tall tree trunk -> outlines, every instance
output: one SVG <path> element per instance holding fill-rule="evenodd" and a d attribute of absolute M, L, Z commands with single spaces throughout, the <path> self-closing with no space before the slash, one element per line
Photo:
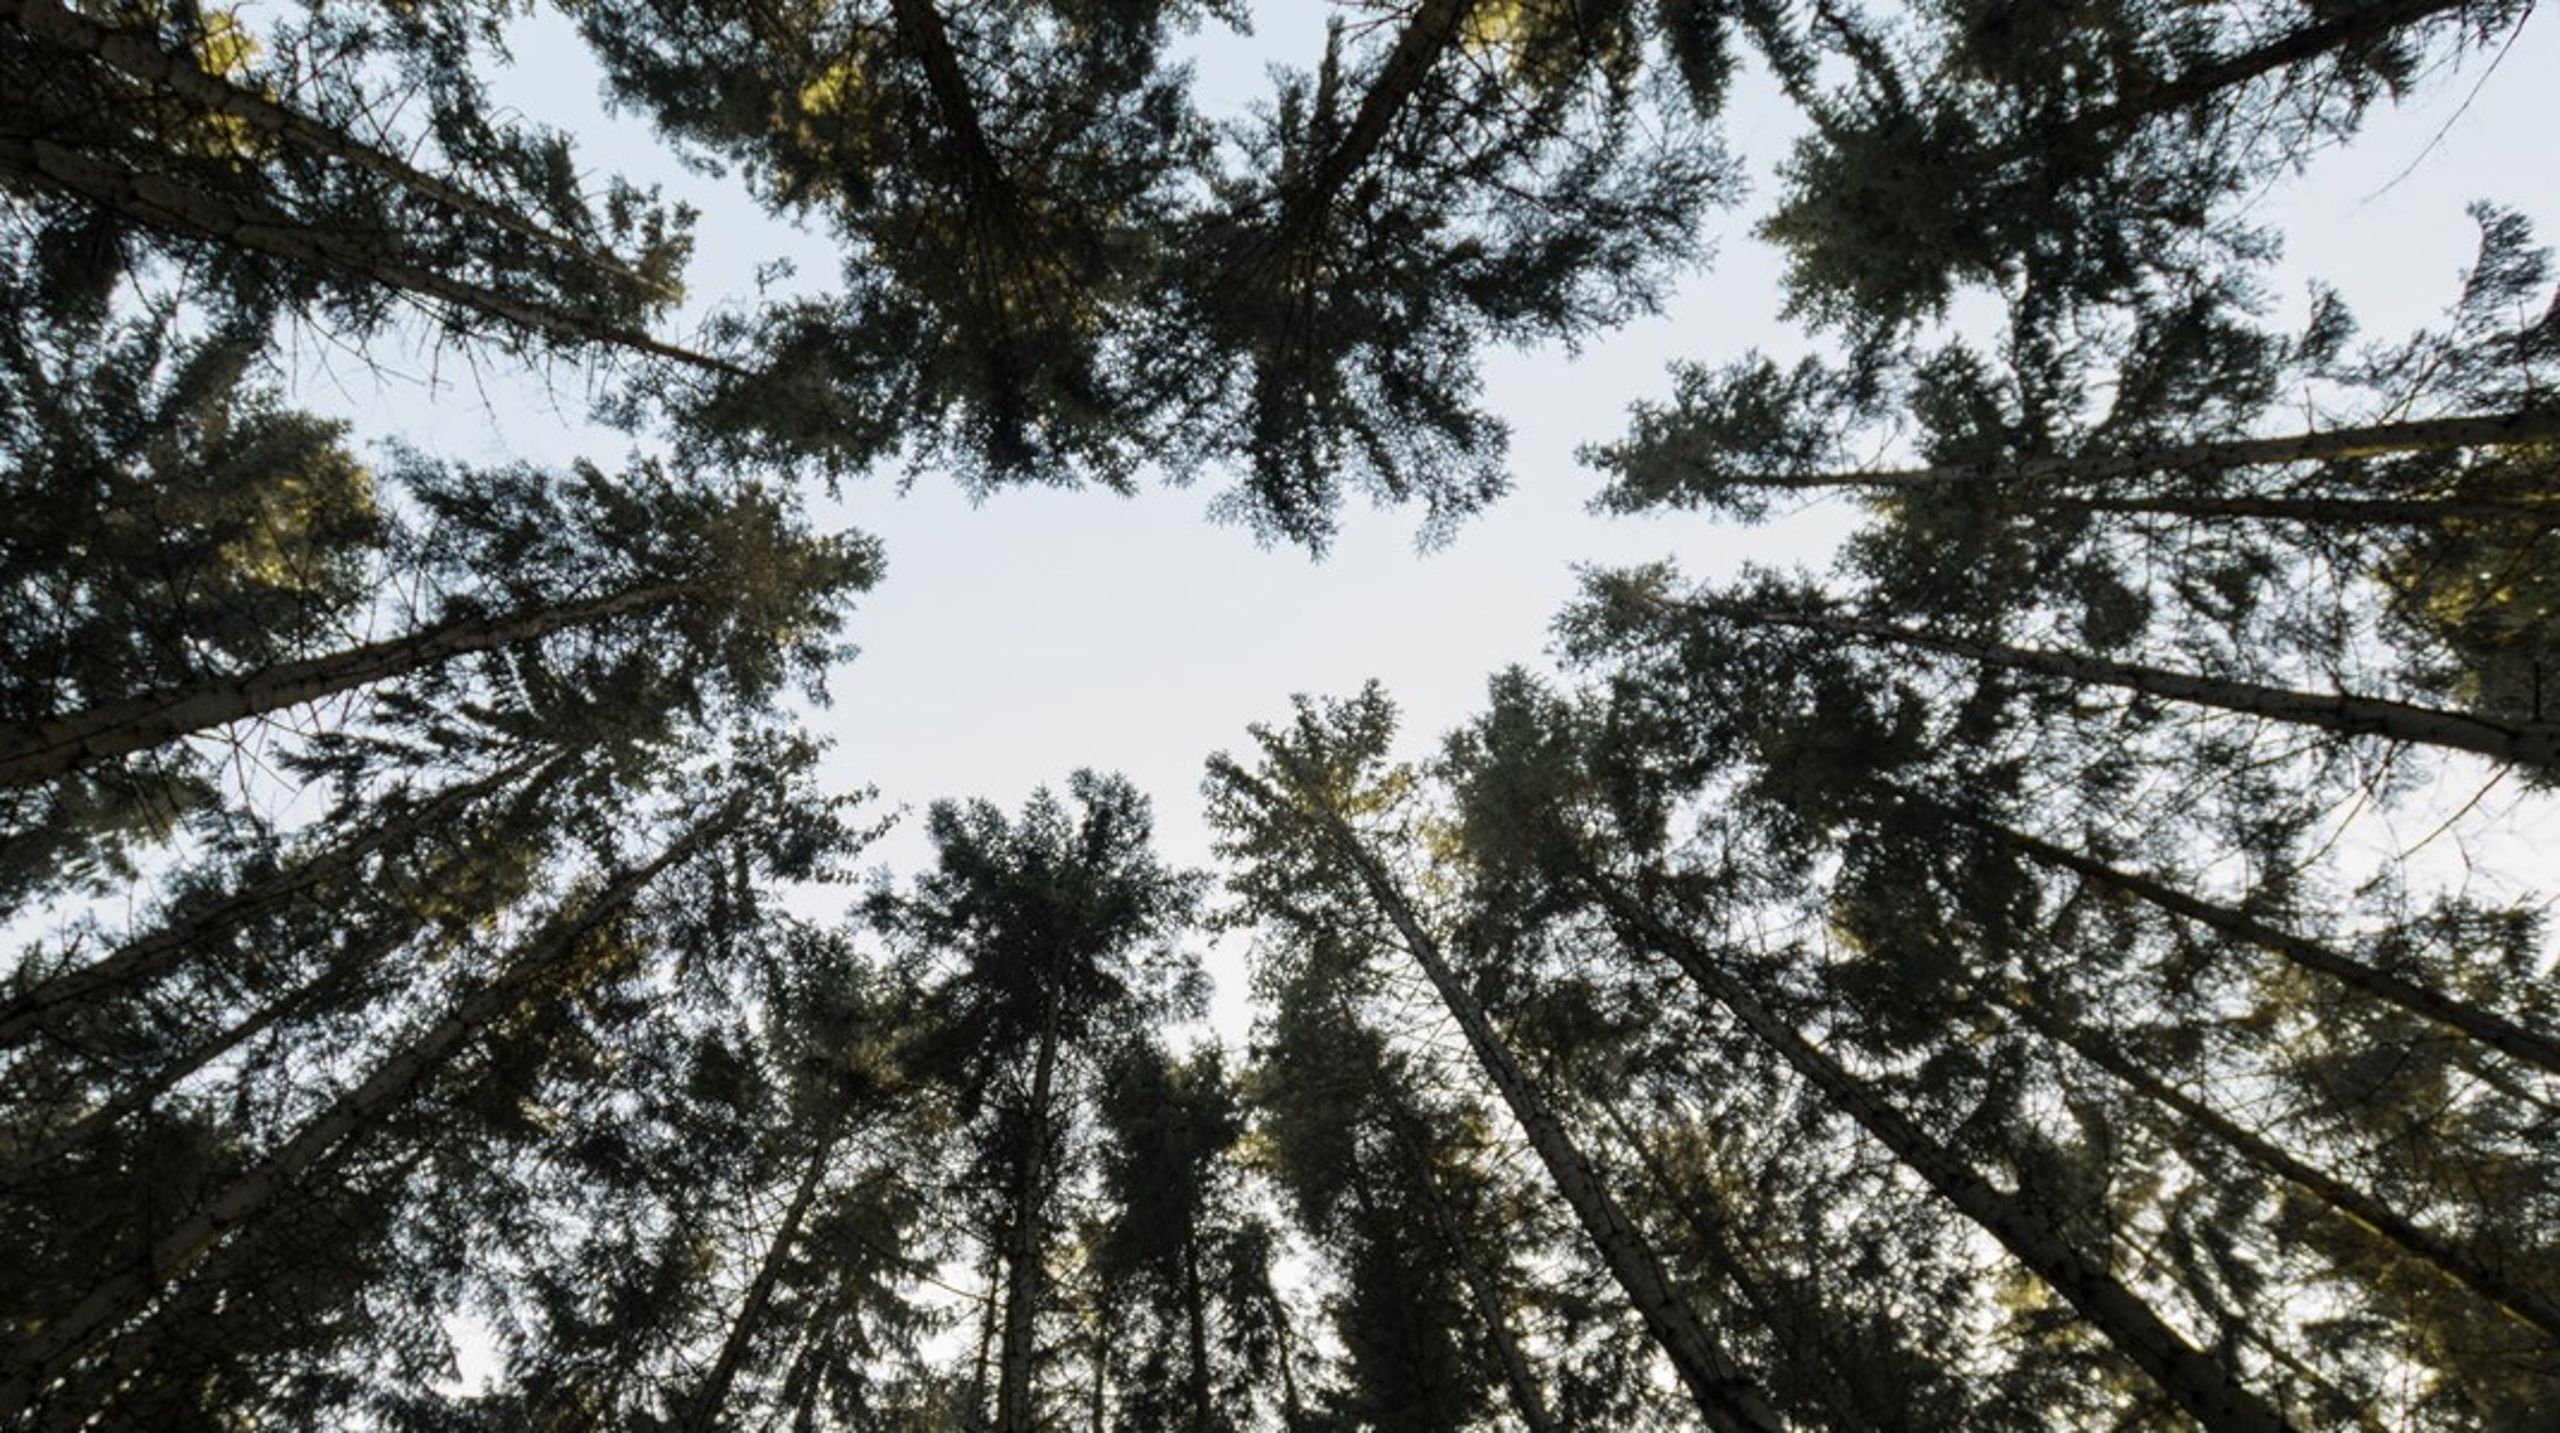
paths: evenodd
<path fill-rule="evenodd" d="M 967 1426 L 971 1433 L 986 1426 L 982 1421 L 986 1402 L 987 1377 L 998 1329 L 998 1313 L 1002 1301 L 998 1290 L 996 1273 L 1002 1253 L 991 1246 L 985 1269 L 986 1294 L 981 1307 L 978 1333 L 973 1361 L 968 1404 Z"/>
<path fill-rule="evenodd" d="M 1206 1293 L 1199 1265 L 1199 1243 L 1196 1226 L 1183 1243 L 1183 1292 L 1189 1362 L 1187 1382 L 1192 1412 L 1191 1433 L 1211 1433 L 1213 1423 L 1212 1386 L 1207 1334 Z"/>
<path fill-rule="evenodd" d="M 1092 1373 L 1088 1406 L 1088 1433 L 1107 1433 L 1109 1362 L 1111 1347 L 1111 1327 L 1109 1298 L 1106 1294 L 1097 1294 L 1091 1357 Z"/>
<path fill-rule="evenodd" d="M 2414 983 L 2319 943 L 2280 929 L 2236 909 L 2194 896 L 2153 878 L 2121 870 L 2092 857 L 1993 822 L 1960 815 L 1956 818 L 1981 830 L 2035 862 L 2079 876 L 2097 886 L 2132 897 L 2282 957 L 2300 967 L 2326 975 L 2417 1016 L 2456 1031 L 2547 1072 L 2560 1075 L 2560 1041 L 2487 1010 Z"/>
<path fill-rule="evenodd" d="M 366 967 L 405 944 L 415 933 L 415 927 L 403 927 L 370 942 L 354 954 L 340 958 L 314 978 L 267 1003 L 187 1051 L 144 1080 L 116 1094 L 5 1168 L 0 1168 L 0 1193 L 16 1188 L 50 1164 L 73 1153 L 135 1113 L 149 1107 L 177 1085 L 286 1020 L 300 1016 L 336 994 Z"/>
<path fill-rule="evenodd" d="M 1555 1433 L 1559 1428 L 1549 1408 L 1540 1383 L 1519 1342 L 1496 1283 L 1426 1166 L 1421 1171 L 1419 1186 L 1431 1218 L 1449 1249 L 1503 1371 L 1513 1408 L 1532 1433 Z"/>
<path fill-rule="evenodd" d="M 924 70 L 935 109 L 949 129 L 963 193 L 961 205 L 989 271 L 982 276 L 983 314 L 992 329 L 991 339 L 1017 371 L 1021 365 L 1015 309 L 1007 290 L 1038 291 L 1044 304 L 1053 297 L 1054 279 L 1047 267 L 1039 264 L 1018 191 L 987 136 L 978 107 L 935 0 L 890 0 L 897 31 Z"/>
<path fill-rule="evenodd" d="M 2501 414 L 2471 415 L 2343 427 L 2272 437 L 2215 441 L 2139 451 L 1946 464 L 1917 468 L 1751 476 L 1735 485 L 1788 491 L 1837 488 L 1930 489 L 1972 485 L 2058 481 L 2091 485 L 2167 471 L 2216 472 L 2251 466 L 2338 461 L 2365 457 L 2520 445 L 2560 438 L 2560 405 L 2543 405 Z M 2263 501 L 2286 510 L 2279 514 L 2317 520 L 2323 503 L 2356 503 L 2380 514 L 2399 511 L 2402 522 L 2419 516 L 2513 516 L 2533 509 L 2532 504 L 2439 502 L 2304 498 Z M 2121 498 L 2128 510 L 2147 511 L 2153 503 L 2216 500 Z M 2096 499 L 2070 499 L 2096 506 L 2114 504 Z"/>
<path fill-rule="evenodd" d="M 2362 5 L 2337 8 L 2337 12 L 2264 43 L 2206 63 L 2169 79 L 2135 87 L 2119 100 L 2071 122 L 2073 133 L 2089 137 L 2206 101 L 2231 88 L 2346 47 L 2383 36 L 2389 31 L 2439 14 L 2464 8 L 2465 0 L 2374 0 Z"/>
<path fill-rule="evenodd" d="M 1550 1411 L 1542 1387 L 1516 1336 L 1499 1286 L 1440 1187 L 1419 1127 L 1422 1123 L 1398 1091 L 1381 1082 L 1376 1086 L 1388 1129 L 1416 1171 L 1416 1186 L 1428 1215 L 1455 1262 L 1502 1368 L 1514 1409 L 1532 1433 L 1556 1433 L 1559 1427 Z M 1354 1020 L 1347 999 L 1340 1003 L 1346 1024 Z"/>
<path fill-rule="evenodd" d="M 206 1331 L 219 1317 L 235 1283 L 245 1275 L 274 1274 L 273 1248 L 232 1240 L 212 1250 L 192 1269 L 190 1277 L 140 1319 L 129 1323 L 96 1351 L 74 1377 L 52 1388 L 40 1408 L 41 1423 L 29 1422 L 47 1433 L 82 1433 L 86 1430 L 140 1428 L 167 1414 L 166 1403 L 155 1397 L 171 1387 L 163 1354 L 174 1343 L 183 1354 L 205 1352 Z M 367 1165 L 354 1173 L 340 1199 L 353 1207 L 377 1206 L 394 1199 L 433 1152 L 433 1144 L 419 1140 L 389 1162 Z M 146 1401 L 141 1407 L 120 1406 L 136 1394 Z"/>
<path fill-rule="evenodd" d="M 767 1247 L 711 1371 L 694 1400 L 683 1427 L 690 1433 L 707 1433 L 718 1426 L 734 1380 L 761 1322 L 783 1263 L 788 1256 L 827 1173 L 842 1127 L 832 1128 L 811 1155 L 780 1224 Z"/>
<path fill-rule="evenodd" d="M 365 1080 L 304 1125 L 290 1140 L 190 1214 L 159 1234 L 133 1263 L 92 1287 L 82 1298 L 0 1352 L 0 1421 L 16 1417 L 41 1392 L 225 1238 L 229 1232 L 259 1217 L 319 1162 L 338 1153 L 376 1120 L 414 1096 L 452 1056 L 494 1022 L 522 1008 L 544 980 L 575 960 L 588 935 L 634 899 L 651 881 L 734 820 L 735 804 L 689 831 L 656 859 L 617 878 L 576 916 L 536 942 L 528 953 L 459 1004 L 450 1014 L 379 1064 Z"/>
<path fill-rule="evenodd" d="M 699 596 L 699 583 L 660 583 L 594 599 L 488 617 L 451 621 L 398 638 L 115 701 L 0 731 L 0 785 L 29 785 L 94 762 L 163 744 L 181 736 L 359 688 L 384 679 L 564 629 Z"/>
<path fill-rule="evenodd" d="M 952 133 L 952 144 L 969 191 L 966 200 L 973 207 L 1012 208 L 1012 187 L 985 132 L 977 105 L 934 0 L 889 0 L 897 29 L 924 71 L 935 108 Z"/>
<path fill-rule="evenodd" d="M 1792 1344 L 1763 1276 L 1749 1266 L 1748 1257 L 1719 1222 L 1705 1216 L 1697 1200 L 1682 1196 L 1680 1183 L 1651 1144 L 1606 1094 L 1593 1098 L 1621 1139 L 1638 1157 L 1660 1198 L 1674 1208 L 1718 1269 L 1730 1279 L 1763 1327 L 1783 1344 Z M 1829 1375 L 1813 1381 L 1838 1430 L 1862 1429 L 1876 1422 L 1841 1403 L 1842 1391 L 1853 1382 L 1841 1369 L 1829 1338 L 1816 1338 L 1813 1349 Z"/>
<path fill-rule="evenodd" d="M 414 167 L 402 159 L 220 75 L 206 71 L 189 56 L 165 49 L 156 36 L 141 30 L 105 25 L 52 0 L 0 0 L 0 22 L 12 22 L 57 50 L 92 57 L 143 84 L 161 89 L 205 110 L 299 146 L 306 151 L 364 171 L 458 213 L 485 220 L 519 236 L 547 246 L 660 302 L 678 297 L 665 282 L 639 274 L 611 254 L 599 252 L 520 213 Z"/>
<path fill-rule="evenodd" d="M 732 378 L 753 379 L 759 375 L 732 362 L 660 341 L 638 330 L 581 315 L 543 301 L 509 295 L 371 251 L 341 235 L 305 226 L 253 199 L 224 199 L 166 175 L 145 173 L 41 139 L 0 137 L 0 176 L 46 187 L 166 233 L 223 243 L 364 284 L 372 284 L 443 303 L 562 343 L 624 349 Z"/>
<path fill-rule="evenodd" d="M 1648 595 L 1639 599 L 1661 610 L 1755 625 L 1786 627 L 1866 642 L 1881 642 L 1955 657 L 1993 668 L 2030 672 L 2094 686 L 2103 686 L 2350 735 L 2379 737 L 2473 752 L 2506 764 L 2546 770 L 2560 769 L 2560 722 L 2504 722 L 2392 700 L 2341 693 L 2305 692 L 2069 653 L 2029 649 L 1920 631 L 1877 619 L 1829 612 L 1773 610 L 1711 598 L 1684 602 Z"/>
<path fill-rule="evenodd" d="M 453 821 L 471 804 L 525 775 L 541 759 L 528 756 L 475 780 L 448 787 L 411 810 L 192 912 L 184 912 L 89 964 L 42 981 L 0 1009 L 0 1049 L 13 1047 L 104 993 L 158 976 L 177 965 L 198 943 L 279 902 L 345 878 L 368 856 Z M 571 758 L 565 753 L 548 758 L 554 774 Z"/>
<path fill-rule="evenodd" d="M 1295 1335 L 1287 1311 L 1276 1290 L 1271 1290 L 1273 1318 L 1277 1332 L 1275 1356 L 1281 1383 L 1283 1433 L 1301 1433 L 1305 1423 L 1305 1415 L 1295 1375 Z"/>
<path fill-rule="evenodd" d="M 1000 1361 L 997 1433 L 1033 1433 L 1037 1423 L 1032 1384 L 1037 1307 L 1041 1281 L 1040 1217 L 1044 1200 L 1050 1107 L 1060 1035 L 1061 995 L 1052 969 L 1046 996 L 1027 1119 L 1021 1178 L 1014 1203 Z"/>
<path fill-rule="evenodd" d="M 2510 1278 L 2465 1247 L 2421 1227 L 2375 1197 L 2315 1167 L 2175 1087 L 2090 1032 L 2020 1000 L 1994 995 L 1991 1000 L 2024 1024 L 2063 1045 L 2151 1101 L 2176 1112 L 2266 1172 L 2301 1188 L 2352 1222 L 2365 1227 L 2508 1314 L 2551 1337 L 2560 1337 L 2560 1304 Z"/>
<path fill-rule="evenodd" d="M 1701 945 L 1586 864 L 1582 877 L 1587 890 L 1645 947 L 1675 964 L 1706 994 L 1932 1189 L 1985 1231 L 2072 1307 L 2188 1414 L 2214 1433 L 2279 1433 L 2291 1425 L 2242 1383 L 2223 1362 L 2195 1348 L 2098 1261 L 2081 1251 L 2020 1197 L 2000 1192 L 1947 1148 L 1761 1003 L 1743 984 L 1725 972 Z"/>
<path fill-rule="evenodd" d="M 1279 245 L 1284 251 L 1297 249 L 1318 232 L 1344 187 L 1374 160 L 1400 113 L 1456 41 L 1479 0 L 1425 0 L 1401 30 L 1341 138 L 1316 159 L 1311 169 L 1283 195 L 1283 217 Z"/>
<path fill-rule="evenodd" d="M 2213 520 L 2262 519 L 2318 526 L 2365 528 L 2382 526 L 2437 527 L 2455 522 L 2560 524 L 2560 501 L 2477 499 L 2407 499 L 2231 496 L 2193 497 L 2158 495 L 2114 498 L 2032 497 L 2022 503 L 2027 508 L 2076 513 L 2115 513 Z"/>
<path fill-rule="evenodd" d="M 1390 1300 L 1407 1350 L 1418 1354 L 1427 1345 L 1416 1317 L 1417 1298 L 1413 1290 L 1407 1259 L 1413 1248 L 1402 1229 L 1388 1223 L 1367 1168 L 1356 1156 L 1351 1163 L 1349 1185 L 1361 1218 L 1363 1231 L 1387 1231 L 1393 1244 L 1386 1266 L 1392 1293 Z M 1425 1399 L 1428 1417 L 1421 1422 L 1432 1429 L 1455 1428 L 1460 1422 L 1449 1406 L 1453 1390 L 1440 1378 L 1427 1376 L 1418 1359 L 1407 1365 Z"/>
<path fill-rule="evenodd" d="M 1535 1090 L 1464 983 L 1459 980 L 1395 883 L 1336 810 L 1325 804 L 1320 787 L 1305 781 L 1290 763 L 1290 778 L 1302 799 L 1314 806 L 1332 854 L 1356 875 L 1460 1027 L 1472 1051 L 1615 1279 L 1698 1405 L 1709 1426 L 1719 1433 L 1775 1433 L 1782 1425 L 1750 1379 L 1714 1343 L 1685 1301 L 1673 1290 L 1656 1257 Z"/>

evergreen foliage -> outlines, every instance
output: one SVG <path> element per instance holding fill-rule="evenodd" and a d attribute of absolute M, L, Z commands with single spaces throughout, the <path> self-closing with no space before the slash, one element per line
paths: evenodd
<path fill-rule="evenodd" d="M 2482 202 L 2476 255 L 2436 327 L 2363 340 L 2340 294 L 2275 323 L 2250 196 L 2530 22 L 2527 0 L 1912 0 L 1345 0 L 1259 102 L 1212 113 L 1185 59 L 1194 37 L 1275 19 L 1240 0 L 565 0 L 614 102 L 770 216 L 826 235 L 840 268 L 675 333 L 692 218 L 492 97 L 526 5 L 0 0 L 0 1414 L 4 1428 L 1285 1430 L 2546 1428 L 2560 1424 L 2560 1039 L 2548 870 L 2466 847 L 2461 874 L 2371 834 L 2461 781 L 2548 806 L 2560 764 L 2560 294 L 2527 219 Z M 1506 490 L 1505 427 L 1478 390 L 1488 351 L 1604 336 L 1698 271 L 1705 218 L 1745 197 L 1718 125 L 1751 70 L 1804 121 L 1758 225 L 1816 355 L 1704 354 L 1588 457 L 1601 510 L 1758 522 L 1839 493 L 1858 522 L 1825 571 L 1594 571 L 1556 626 L 1558 671 L 1496 674 L 1478 714 L 1416 752 L 1383 685 L 1295 706 L 1206 768 L 1214 873 L 1160 855 L 1152 805 L 1127 778 L 1082 769 L 1021 805 L 935 801 L 923 871 L 852 872 L 883 828 L 806 728 L 852 653 L 881 544 L 815 525 L 815 496 L 878 467 L 944 470 L 966 489 L 1218 482 L 1213 514 L 1321 555 L 1353 498 L 1414 507 L 1434 540 Z M 376 444 L 292 401 L 289 331 L 377 354 L 404 338 L 577 374 L 632 453 L 541 467 Z M 1205 949 L 1250 968 L 1249 1042 L 1212 1037 Z"/>

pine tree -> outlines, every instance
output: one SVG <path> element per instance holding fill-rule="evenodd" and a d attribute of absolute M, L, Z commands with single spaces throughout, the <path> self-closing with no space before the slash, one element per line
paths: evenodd
<path fill-rule="evenodd" d="M 1416 964 L 1463 1033 L 1473 1057 L 1521 1128 L 1561 1195 L 1710 1424 L 1719 1428 L 1775 1428 L 1776 1419 L 1755 1387 L 1664 1277 L 1660 1262 L 1534 1087 L 1373 844 L 1351 820 L 1356 813 L 1374 830 L 1408 818 L 1395 799 L 1411 777 L 1381 767 L 1394 716 L 1382 693 L 1373 688 L 1352 702 L 1321 710 L 1305 705 L 1287 732 L 1256 729 L 1265 764 L 1255 773 L 1224 757 L 1212 761 L 1213 821 L 1226 831 L 1226 851 L 1262 867 L 1238 881 L 1242 893 L 1284 913 L 1298 906 L 1290 886 L 1309 887 L 1378 923 Z"/>
<path fill-rule="evenodd" d="M 485 14 L 452 29 L 428 20 L 402 35 L 323 11 L 264 46 L 236 17 L 184 8 L 98 21 L 43 0 L 12 5 L 0 60 L 15 77 L 24 125 L 0 142 L 0 172 L 38 206 L 45 229 L 87 234 L 83 244 L 152 244 L 203 270 L 214 290 L 274 311 L 316 308 L 358 333 L 381 326 L 402 296 L 425 305 L 448 327 L 597 356 L 634 352 L 717 373 L 734 366 L 646 334 L 646 313 L 671 301 L 683 221 L 622 187 L 601 220 L 576 188 L 558 183 L 567 147 L 557 136 L 538 139 L 493 119 L 470 61 L 494 39 Z M 475 172 L 469 179 L 432 175 L 395 156 L 408 142 L 372 132 L 397 98 L 361 88 L 366 50 L 407 50 L 438 145 Z M 608 225 L 648 251 L 629 264 L 571 233 L 593 234 Z M 550 216 L 520 205 L 537 191 Z"/>
<path fill-rule="evenodd" d="M 1165 868 L 1151 852 L 1148 803 L 1123 779 L 1079 771 L 1068 783 L 1072 810 L 1044 789 L 1014 821 L 986 802 L 936 804 L 928 818 L 937 864 L 905 894 L 881 889 L 867 903 L 867 918 L 916 966 L 941 965 L 947 973 L 934 983 L 935 1029 L 917 1058 L 921 1075 L 949 1082 L 958 1119 L 981 1141 L 975 1164 L 1000 1197 L 988 1241 L 1003 1263 L 994 1427 L 1024 1433 L 1044 1419 L 1040 1372 L 1059 1352 L 1040 1332 L 1054 1279 L 1051 1250 L 1070 1158 L 1081 1138 L 1070 1112 L 1090 1077 L 1088 1049 L 1107 1022 L 1162 1010 L 1179 998 L 1185 962 L 1169 949 L 1196 898 L 1197 878 Z"/>

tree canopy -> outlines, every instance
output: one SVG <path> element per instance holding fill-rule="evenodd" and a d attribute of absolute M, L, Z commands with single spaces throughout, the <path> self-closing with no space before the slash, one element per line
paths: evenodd
<path fill-rule="evenodd" d="M 2398 103 L 2478 74 L 2534 19 L 2527 0 L 1731 0 L 1342 0 L 1314 20 L 1242 0 L 587 0 L 220 8 L 185 0 L 0 0 L 0 1427 L 1303 1432 L 1428 1429 L 2535 1429 L 2560 1425 L 2560 969 L 2548 852 L 2492 828 L 2484 802 L 2546 823 L 2560 773 L 2560 278 L 2520 196 L 2474 203 L 2475 249 L 2433 325 L 2368 336 L 2356 293 L 2270 298 L 2283 239 L 2258 202 Z M 1212 517 L 1322 557 L 1364 499 L 1450 541 L 1515 482 L 1487 364 L 1505 349 L 1571 353 L 1718 281 L 1707 265 L 1724 215 L 1774 252 L 1784 352 L 1684 332 L 1692 356 L 1585 456 L 1595 512 L 1679 522 L 1708 560 L 1586 567 L 1542 666 L 1502 669 L 1448 732 L 1410 732 L 1388 681 L 1294 698 L 1205 758 L 1203 852 L 1130 777 L 1066 763 L 1059 786 L 926 805 L 917 868 L 858 870 L 905 817 L 869 790 L 905 753 L 829 747 L 827 705 L 932 703 L 854 662 L 891 553 L 840 521 L 846 483 L 931 476 L 965 492 L 1207 485 Z M 382 434 L 335 413 L 304 366 L 316 344 L 387 372 L 419 349 L 551 404 L 589 451 L 539 462 L 473 448 L 451 387 L 432 433 Z M 662 167 L 625 177 L 503 96 L 522 42 L 549 25 Z M 827 273 L 760 263 L 753 295 L 689 292 L 699 215 L 657 186 L 682 171 L 829 253 Z M 1304 40 L 1252 96 L 1207 93 L 1200 56 L 1259 26 Z M 1818 566 L 1751 561 L 1749 528 L 1828 501 L 1846 532 Z M 1182 682 L 1205 653 L 1164 650 L 1149 681 Z M 1054 691 L 1003 717 L 1062 726 Z"/>

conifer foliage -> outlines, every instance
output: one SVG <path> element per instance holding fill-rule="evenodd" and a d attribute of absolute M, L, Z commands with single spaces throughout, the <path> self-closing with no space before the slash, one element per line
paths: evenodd
<path fill-rule="evenodd" d="M 1215 1433 L 1514 1429 L 2539 1429 L 2560 1426 L 2560 1020 L 2549 862 L 2475 819 L 2488 794 L 2545 816 L 2560 778 L 2560 291 L 2527 215 L 2479 202 L 2476 253 L 2431 329 L 2360 338 L 2345 295 L 2278 322 L 2253 197 L 2532 21 L 2525 0 L 1340 0 L 1321 19 L 1237 0 L 562 0 L 556 26 L 665 155 L 836 246 L 835 273 L 688 307 L 692 216 L 494 97 L 530 4 L 0 0 L 0 1428 L 865 1429 Z M 1705 220 L 1745 198 L 1724 110 L 1755 85 L 1799 122 L 1754 233 L 1779 250 L 1808 358 L 1701 350 L 1587 458 L 1598 510 L 1745 526 L 1831 502 L 1856 522 L 1823 570 L 1589 570 L 1544 673 L 1509 669 L 1436 748 L 1414 743 L 1386 686 L 1298 700 L 1206 764 L 1213 871 L 1167 858 L 1147 793 L 1088 769 L 1021 802 L 934 801 L 921 871 L 853 871 L 888 823 L 811 729 L 851 659 L 883 544 L 818 525 L 813 494 L 896 464 L 966 488 L 1214 483 L 1213 515 L 1321 555 L 1354 498 L 1414 507 L 1434 540 L 1503 493 L 1505 427 L 1478 389 L 1488 350 L 1598 340 L 1699 273 Z M 406 342 L 591 406 L 630 451 L 558 463 L 470 462 L 308 410 L 290 355 L 315 339 L 377 363 Z M 1307 25 L 1254 103 L 1198 93 L 1199 40 Z M 1209 952 L 1249 989 L 1250 1035 L 1212 1035 Z"/>

